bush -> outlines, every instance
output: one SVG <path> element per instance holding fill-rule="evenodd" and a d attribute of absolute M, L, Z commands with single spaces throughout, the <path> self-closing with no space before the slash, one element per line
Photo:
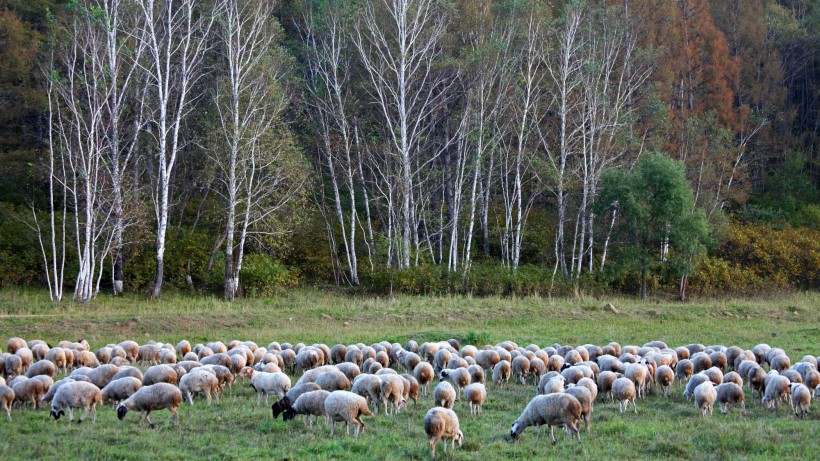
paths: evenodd
<path fill-rule="evenodd" d="M 272 296 L 288 288 L 293 288 L 299 285 L 299 274 L 297 270 L 287 267 L 272 257 L 262 254 L 245 254 L 243 265 L 240 275 L 240 288 L 243 295 L 252 297 L 265 296 Z M 222 277 L 219 279 L 221 285 Z"/>

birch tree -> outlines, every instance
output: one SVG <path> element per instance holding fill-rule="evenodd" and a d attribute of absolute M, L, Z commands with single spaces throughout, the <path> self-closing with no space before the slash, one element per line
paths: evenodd
<path fill-rule="evenodd" d="M 197 84 L 205 73 L 203 62 L 205 54 L 214 44 L 209 35 L 220 7 L 219 2 L 215 2 L 209 7 L 195 0 L 145 0 L 139 3 L 142 14 L 142 23 L 136 33 L 144 43 L 147 58 L 143 68 L 152 102 L 151 128 L 154 133 L 157 172 L 154 199 L 157 228 L 156 233 L 156 275 L 152 290 L 152 297 L 159 298 L 162 289 L 166 233 L 168 228 L 171 193 L 171 179 L 184 143 L 182 136 L 183 122 L 193 108 L 195 102 L 201 95 L 195 92 Z"/>

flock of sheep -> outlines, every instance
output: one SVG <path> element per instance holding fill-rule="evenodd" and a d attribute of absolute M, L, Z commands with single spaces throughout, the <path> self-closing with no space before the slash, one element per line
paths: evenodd
<path fill-rule="evenodd" d="M 343 345 L 270 343 L 266 348 L 249 341 L 214 342 L 192 346 L 184 340 L 175 345 L 151 342 L 141 345 L 131 340 L 101 347 L 94 354 L 86 341 L 63 341 L 53 347 L 41 340 L 10 339 L 0 358 L 0 406 L 10 421 L 13 406 L 37 409 L 49 404 L 55 421 L 68 412 L 68 421 L 74 420 L 73 410 L 83 410 L 79 423 L 90 414 L 94 423 L 98 404 L 112 402 L 121 421 L 129 411 L 137 411 L 153 427 L 150 412 L 167 408 L 179 424 L 178 408 L 186 398 L 193 405 L 193 395 L 202 394 L 210 406 L 212 397 L 217 401 L 237 378 L 247 379 L 257 394 L 257 403 L 277 397 L 271 408 L 274 419 L 281 415 L 287 421 L 304 414 L 308 426 L 320 417 L 330 424 L 332 436 L 336 422 L 345 422 L 347 434 L 352 424 L 355 437 L 366 427 L 362 416 L 397 413 L 411 400 L 418 404 L 419 395 L 429 396 L 432 383 L 433 406 L 423 420 L 433 458 L 439 441 L 450 442 L 451 453 L 464 439 L 453 404 L 462 397 L 472 414 L 480 415 L 488 393 L 487 380 L 498 393 L 511 381 L 535 385 L 536 394 L 510 428 L 509 439 L 514 439 L 530 426 L 548 426 L 552 443 L 557 443 L 552 429 L 559 425 L 580 442 L 580 426 L 583 421 L 588 432 L 595 399 L 618 402 L 622 413 L 632 407 L 637 414 L 636 400 L 657 389 L 666 397 L 675 381 L 685 382 L 684 398 L 692 400 L 705 418 L 717 403 L 724 414 L 738 404 L 745 414 L 746 392 L 756 393 L 764 406 L 774 409 L 787 402 L 796 416 L 805 418 L 813 398 L 820 397 L 819 357 L 808 355 L 793 365 L 784 350 L 761 344 L 748 351 L 736 346 L 691 344 L 673 349 L 660 340 L 640 346 L 622 346 L 614 341 L 602 347 L 589 344 L 576 347 L 556 344 L 543 348 L 533 344 L 522 347 L 511 341 L 486 346 L 460 345 L 457 341 L 392 343 Z M 287 374 L 302 373 L 294 385 Z M 55 382 L 58 372 L 67 376 Z"/>

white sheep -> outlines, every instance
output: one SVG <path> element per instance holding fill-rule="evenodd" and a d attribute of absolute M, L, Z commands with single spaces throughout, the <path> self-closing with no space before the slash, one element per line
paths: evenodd
<path fill-rule="evenodd" d="M 154 425 L 150 418 L 150 413 L 157 410 L 168 409 L 173 415 L 173 420 L 175 425 L 179 425 L 179 416 L 177 411 L 182 401 L 182 395 L 180 390 L 172 384 L 166 383 L 157 383 L 152 385 L 144 386 L 130 397 L 118 405 L 117 410 L 117 415 L 119 420 L 123 420 L 129 410 L 136 410 L 141 412 L 139 423 L 141 426 L 143 420 L 147 420 L 152 429 Z"/>
<path fill-rule="evenodd" d="M 15 399 L 15 394 L 12 388 L 4 384 L 0 386 L 0 407 L 6 414 L 9 421 L 11 420 L 11 408 L 13 403 Z"/>
<path fill-rule="evenodd" d="M 179 386 L 180 391 L 186 396 L 190 404 L 193 405 L 193 393 L 204 393 L 209 406 L 211 403 L 211 393 L 213 392 L 218 406 L 220 402 L 219 397 L 219 382 L 216 376 L 208 370 L 200 369 L 194 369 L 191 373 L 187 373 L 180 379 Z"/>
<path fill-rule="evenodd" d="M 443 381 L 438 384 L 434 390 L 434 404 L 447 408 L 452 409 L 456 398 L 456 392 L 452 385 L 449 382 Z"/>
<path fill-rule="evenodd" d="M 345 391 L 333 391 L 325 400 L 324 404 L 326 413 L 331 422 L 331 436 L 333 435 L 336 421 L 346 421 L 346 433 L 349 433 L 349 424 L 355 425 L 354 434 L 355 438 L 363 431 L 365 424 L 360 417 L 365 416 L 371 416 L 372 414 L 367 405 L 365 398 L 351 392 Z"/>
<path fill-rule="evenodd" d="M 117 404 L 131 396 L 143 386 L 142 381 L 136 377 L 126 376 L 121 378 L 113 380 L 101 390 L 103 402 L 107 402 L 111 401 L 114 409 Z"/>
<path fill-rule="evenodd" d="M 717 394 L 714 383 L 711 381 L 705 381 L 697 386 L 694 391 L 695 406 L 699 409 L 703 417 L 706 417 L 707 415 L 711 416 L 713 407 L 717 399 Z"/>
<path fill-rule="evenodd" d="M 539 381 L 536 391 L 536 395 L 543 395 L 563 392 L 565 388 L 565 378 L 561 375 L 552 375 L 548 373 L 542 376 Z"/>
<path fill-rule="evenodd" d="M 575 397 L 580 403 L 582 408 L 581 413 L 581 419 L 584 420 L 587 431 L 589 434 L 590 428 L 590 424 L 591 414 L 593 410 L 593 402 L 594 398 L 591 392 L 586 387 L 577 385 L 572 385 L 572 387 L 568 388 L 564 392 Z"/>
<path fill-rule="evenodd" d="M 90 410 L 92 417 L 92 425 L 96 421 L 96 409 L 97 405 L 103 402 L 102 394 L 99 388 L 91 383 L 77 381 L 67 383 L 61 386 L 53 397 L 51 404 L 51 415 L 57 421 L 67 410 L 69 415 L 69 424 L 73 419 L 73 414 L 72 409 L 84 408 L 83 414 L 79 419 L 78 423 L 81 423 L 88 415 Z"/>
<path fill-rule="evenodd" d="M 397 375 L 387 374 L 379 376 L 381 383 L 381 400 L 385 409 L 385 414 L 398 413 L 402 407 L 407 403 L 404 397 L 405 385 L 403 378 Z"/>
<path fill-rule="evenodd" d="M 717 401 L 720 405 L 721 413 L 726 414 L 727 412 L 731 413 L 733 405 L 739 402 L 741 404 L 742 412 L 745 416 L 746 412 L 745 405 L 745 395 L 741 386 L 734 382 L 725 382 L 716 387 Z"/>
<path fill-rule="evenodd" d="M 537 429 L 536 436 L 536 442 L 540 434 L 541 425 L 548 425 L 552 444 L 556 443 L 553 431 L 554 426 L 565 426 L 570 432 L 572 436 L 577 436 L 580 443 L 580 436 L 579 425 L 581 417 L 582 406 L 575 396 L 563 393 L 545 395 L 537 395 L 531 400 L 518 418 L 513 424 L 510 431 L 510 438 L 516 439 L 526 428 L 534 425 Z"/>
<path fill-rule="evenodd" d="M 762 399 L 762 403 L 771 409 L 776 409 L 780 401 L 786 400 L 789 398 L 790 386 L 790 381 L 786 377 L 778 375 L 773 375 L 768 381 L 765 388 L 765 393 Z"/>
<path fill-rule="evenodd" d="M 791 386 L 791 395 L 790 404 L 792 410 L 796 416 L 802 419 L 808 414 L 811 401 L 811 392 L 804 384 L 793 383 Z"/>
<path fill-rule="evenodd" d="M 660 365 L 655 371 L 655 381 L 661 388 L 662 394 L 664 397 L 668 397 L 670 388 L 674 381 L 675 377 L 674 372 L 670 366 L 664 365 Z"/>
<path fill-rule="evenodd" d="M 472 383 L 463 389 L 465 400 L 469 405 L 471 414 L 476 414 L 481 415 L 482 411 L 482 407 L 487 396 L 487 390 L 483 383 Z"/>
<path fill-rule="evenodd" d="M 429 440 L 432 458 L 435 459 L 435 449 L 440 440 L 444 440 L 444 452 L 447 453 L 447 441 L 451 441 L 451 457 L 454 452 L 455 445 L 457 442 L 460 449 L 464 440 L 464 436 L 460 429 L 458 417 L 455 412 L 448 408 L 434 407 L 427 412 L 424 418 L 424 424 L 425 432 Z"/>
<path fill-rule="evenodd" d="M 471 377 L 469 371 L 465 368 L 458 368 L 452 369 L 446 368 L 441 370 L 439 376 L 441 381 L 448 380 L 455 388 L 456 396 L 459 393 L 461 388 L 465 387 L 471 383 Z M 529 364 L 528 360 L 526 364 Z"/>
<path fill-rule="evenodd" d="M 623 413 L 627 410 L 630 402 L 631 401 L 633 405 L 635 413 L 637 414 L 636 396 L 637 392 L 633 381 L 627 378 L 618 378 L 612 383 L 611 392 L 613 399 L 619 402 L 620 412 Z"/>
<path fill-rule="evenodd" d="M 275 394 L 280 398 L 284 396 L 291 386 L 291 381 L 289 377 L 283 373 L 279 372 L 275 373 L 260 372 L 256 371 L 249 367 L 246 367 L 241 371 L 240 376 L 250 378 L 250 385 L 257 393 L 257 405 L 261 404 L 261 396 L 265 394 L 265 404 L 268 405 L 268 399 L 270 394 Z"/>
<path fill-rule="evenodd" d="M 299 415 L 306 415 L 306 424 L 312 426 L 313 422 L 310 416 L 323 416 L 328 417 L 324 407 L 324 403 L 330 392 L 320 389 L 318 390 L 306 392 L 298 396 L 290 406 L 284 410 L 283 420 L 288 421 Z"/>

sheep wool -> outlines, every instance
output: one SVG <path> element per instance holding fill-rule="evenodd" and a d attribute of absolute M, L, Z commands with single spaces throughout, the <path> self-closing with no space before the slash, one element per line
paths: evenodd
<path fill-rule="evenodd" d="M 434 388 L 434 404 L 446 408 L 452 409 L 456 398 L 456 392 L 452 385 L 448 382 L 442 381 Z"/>
<path fill-rule="evenodd" d="M 540 434 L 540 426 L 545 424 L 549 426 L 551 440 L 554 445 L 556 441 L 553 431 L 554 426 L 565 426 L 573 437 L 577 436 L 580 442 L 579 424 L 581 417 L 582 408 L 580 403 L 574 396 L 564 393 L 538 395 L 531 400 L 518 418 L 513 424 L 510 431 L 510 437 L 515 439 L 527 428 L 534 425 L 537 429 L 536 436 L 536 443 Z"/>
<path fill-rule="evenodd" d="M 450 409 L 439 407 L 434 407 L 427 412 L 424 418 L 424 426 L 425 432 L 429 440 L 432 458 L 435 459 L 435 450 L 438 443 L 444 439 L 444 451 L 447 452 L 447 441 L 451 441 L 451 448 L 450 453 L 453 454 L 456 442 L 460 449 L 464 440 L 464 436 L 460 429 L 458 417 L 455 412 Z"/>
<path fill-rule="evenodd" d="M 97 405 L 103 402 L 102 394 L 99 388 L 91 383 L 78 381 L 67 383 L 61 386 L 56 393 L 51 403 L 51 415 L 56 421 L 68 410 L 69 418 L 69 424 L 73 419 L 73 409 L 77 409 L 82 408 L 84 411 L 78 422 L 80 423 L 87 417 L 90 411 L 92 418 L 92 425 L 96 421 L 96 409 Z"/>
<path fill-rule="evenodd" d="M 144 386 L 130 397 L 118 405 L 117 410 L 118 419 L 123 420 L 128 412 L 133 410 L 140 411 L 141 415 L 139 422 L 140 426 L 145 419 L 153 429 L 154 424 L 150 418 L 150 412 L 164 409 L 168 409 L 173 415 L 174 424 L 179 425 L 179 416 L 177 411 L 182 401 L 182 395 L 180 390 L 172 384 L 166 383 L 157 383 L 152 385 Z"/>
<path fill-rule="evenodd" d="M 331 422 L 331 436 L 333 435 L 336 422 L 342 421 L 346 421 L 346 431 L 349 435 L 349 425 L 354 425 L 354 436 L 357 437 L 363 430 L 366 424 L 361 420 L 362 416 L 371 416 L 372 414 L 367 405 L 366 399 L 349 391 L 333 391 L 325 400 L 324 404 L 326 413 Z"/>
<path fill-rule="evenodd" d="M 483 383 L 472 383 L 463 389 L 465 400 L 469 405 L 471 414 L 476 414 L 481 415 L 482 411 L 482 407 L 487 397 L 487 390 Z"/>

